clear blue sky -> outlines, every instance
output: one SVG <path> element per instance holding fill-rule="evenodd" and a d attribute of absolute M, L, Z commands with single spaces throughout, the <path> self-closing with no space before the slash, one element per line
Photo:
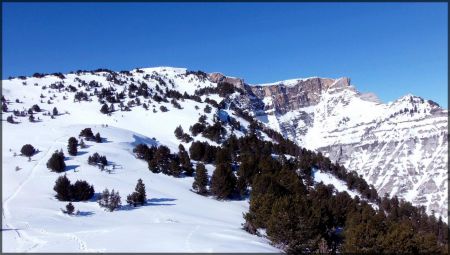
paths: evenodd
<path fill-rule="evenodd" d="M 447 3 L 266 3 L 262 4 L 238 3 L 48 3 L 3 3 L 3 77 L 32 74 L 36 72 L 66 72 L 79 69 L 107 68 L 118 71 L 140 67 L 163 66 L 185 67 L 192 70 L 219 71 L 225 74 L 244 78 L 249 83 L 260 83 L 292 78 L 316 76 L 336 78 L 346 75 L 360 91 L 376 93 L 385 103 L 408 93 L 412 93 L 437 102 L 443 107 L 448 108 L 448 60 Z"/>

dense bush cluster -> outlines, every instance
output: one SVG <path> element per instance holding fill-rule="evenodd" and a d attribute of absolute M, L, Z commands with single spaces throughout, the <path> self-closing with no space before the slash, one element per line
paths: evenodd
<path fill-rule="evenodd" d="M 201 132 L 203 136 L 209 139 L 218 143 L 222 142 L 225 137 L 227 133 L 226 129 L 225 129 L 221 123 L 217 121 L 212 125 L 206 125 L 203 131 Z"/>
<path fill-rule="evenodd" d="M 64 176 L 59 176 L 55 183 L 54 190 L 57 194 L 56 193 L 56 198 L 61 201 L 83 201 L 88 200 L 92 198 L 94 194 L 94 186 L 90 185 L 85 181 L 78 180 L 72 185 L 69 180 L 65 174 Z"/>
<path fill-rule="evenodd" d="M 205 162 L 206 163 L 210 163 L 214 162 L 215 158 L 216 151 L 218 150 L 218 147 L 210 145 L 206 142 L 195 141 L 194 143 L 193 141 L 189 149 L 189 153 L 192 160 L 201 161 Z"/>
<path fill-rule="evenodd" d="M 186 76 L 191 75 L 191 74 L 196 76 L 200 78 L 201 79 L 205 79 L 207 78 L 207 74 L 204 72 L 199 70 L 197 71 L 192 71 L 188 70 L 187 72 L 186 70 Z"/>
<path fill-rule="evenodd" d="M 57 172 L 59 173 L 64 171 L 66 166 L 64 160 L 65 157 L 63 152 L 62 151 L 55 151 L 50 158 L 47 163 L 47 168 L 51 169 L 51 171 Z"/>
<path fill-rule="evenodd" d="M 74 98 L 74 102 L 88 101 L 89 99 L 89 97 L 87 93 L 81 91 L 76 93 L 75 92 Z M 74 86 L 75 90 L 77 89 Z"/>
<path fill-rule="evenodd" d="M 163 105 L 161 105 L 160 108 L 161 112 L 165 112 L 169 111 L 168 108 Z"/>
<path fill-rule="evenodd" d="M 220 121 L 215 121 L 213 125 L 210 125 L 205 122 L 206 116 L 204 115 L 200 117 L 199 122 L 192 125 L 189 129 L 193 136 L 196 136 L 201 133 L 204 137 L 209 139 L 215 142 L 220 143 L 225 139 L 227 132 Z"/>
<path fill-rule="evenodd" d="M 27 145 L 23 145 L 21 149 L 21 154 L 27 157 L 31 157 L 32 156 L 36 153 L 36 149 L 30 144 L 25 144 Z"/>
<path fill-rule="evenodd" d="M 108 163 L 106 156 L 102 156 L 95 152 L 94 154 L 88 157 L 88 164 L 92 165 L 96 165 L 97 166 L 101 169 L 103 170 L 104 168 Z"/>
<path fill-rule="evenodd" d="M 106 188 L 101 194 L 99 200 L 98 199 L 98 204 L 106 209 L 111 212 L 121 207 L 121 198 L 118 191 L 116 192 L 115 193 L 114 188 L 111 192 Z"/>
<path fill-rule="evenodd" d="M 222 97 L 226 97 L 232 94 L 236 91 L 243 93 L 243 91 L 242 90 L 237 88 L 232 84 L 225 82 L 219 82 L 216 87 L 207 87 L 199 89 L 195 91 L 195 95 L 201 96 L 211 94 L 218 94 Z"/>
<path fill-rule="evenodd" d="M 94 137 L 94 135 L 91 129 L 92 128 L 86 128 L 84 129 L 80 132 L 79 137 L 85 137 L 87 140 L 95 138 Z"/>
<path fill-rule="evenodd" d="M 177 139 L 178 139 L 186 143 L 188 143 L 192 141 L 193 139 L 189 134 L 185 133 L 181 126 L 179 126 L 175 129 L 174 133 Z"/>
<path fill-rule="evenodd" d="M 148 166 L 150 171 L 154 173 L 161 173 L 177 177 L 181 176 L 183 173 L 188 176 L 191 176 L 193 172 L 188 153 L 185 150 L 183 146 L 179 146 L 179 152 L 176 154 L 172 154 L 169 148 L 163 145 L 156 147 L 149 147 L 144 144 L 140 144 L 135 147 L 134 152 L 137 158 L 142 159 L 148 162 Z"/>
<path fill-rule="evenodd" d="M 98 143 L 101 143 L 102 141 L 101 135 L 98 132 L 94 135 L 91 129 L 92 128 L 85 128 L 80 132 L 79 137 L 83 137 L 88 141 L 94 141 Z"/>

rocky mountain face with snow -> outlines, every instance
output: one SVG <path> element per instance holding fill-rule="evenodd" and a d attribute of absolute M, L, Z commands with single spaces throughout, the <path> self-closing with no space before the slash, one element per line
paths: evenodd
<path fill-rule="evenodd" d="M 424 205 L 429 213 L 433 212 L 447 220 L 448 180 L 448 130 L 448 111 L 432 101 L 411 95 L 407 95 L 393 102 L 383 104 L 374 94 L 358 92 L 350 83 L 350 78 L 329 79 L 320 78 L 295 79 L 268 84 L 254 85 L 245 84 L 242 79 L 228 78 L 219 74 L 210 74 L 209 79 L 214 82 L 223 81 L 231 83 L 247 92 L 233 98 L 233 104 L 240 108 L 247 109 L 263 123 L 305 148 L 322 152 L 326 156 L 363 176 L 369 183 L 374 185 L 381 195 L 388 193 L 392 196 L 396 195 L 416 205 Z"/>

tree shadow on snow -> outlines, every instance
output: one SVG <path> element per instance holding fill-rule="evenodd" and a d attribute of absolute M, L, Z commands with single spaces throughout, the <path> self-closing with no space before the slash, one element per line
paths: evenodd
<path fill-rule="evenodd" d="M 170 202 L 175 201 L 178 199 L 168 198 L 153 198 L 151 199 L 147 199 L 146 204 L 146 205 L 153 206 L 153 205 L 158 206 L 162 206 L 175 205 L 177 204 L 171 203 L 161 203 L 164 202 Z"/>
<path fill-rule="evenodd" d="M 76 169 L 81 165 L 67 165 L 65 169 L 65 171 L 67 171 L 74 170 L 72 171 L 76 172 Z"/>
<path fill-rule="evenodd" d="M 87 151 L 78 151 L 76 156 L 80 156 L 88 153 Z"/>
<path fill-rule="evenodd" d="M 129 205 L 122 205 L 119 210 L 132 210 L 140 208 L 138 207 L 153 206 L 170 206 L 177 205 L 174 203 L 165 203 L 163 202 L 168 202 L 177 200 L 178 199 L 168 198 L 153 198 L 151 199 L 147 199 L 146 204 L 142 206 L 142 205 L 134 207 L 135 206 Z"/>
<path fill-rule="evenodd" d="M 130 144 L 134 147 L 135 147 L 140 144 L 147 144 L 149 146 L 157 146 L 158 144 L 157 140 L 154 138 L 150 138 L 143 136 L 133 135 L 133 137 L 134 141 Z"/>
<path fill-rule="evenodd" d="M 100 199 L 101 195 L 100 193 L 94 193 L 94 194 L 88 201 L 92 202 L 96 202 Z"/>
<path fill-rule="evenodd" d="M 91 211 L 86 211 L 84 212 L 78 211 L 76 215 L 77 216 L 91 216 L 95 213 Z"/>
<path fill-rule="evenodd" d="M 83 146 L 84 147 L 80 149 L 87 149 L 93 146 L 91 145 L 89 145 L 85 143 L 85 145 Z M 85 139 L 85 141 L 86 141 L 86 140 Z"/>
<path fill-rule="evenodd" d="M 17 231 L 22 229 L 14 228 L 2 228 L 1 231 Z"/>
<path fill-rule="evenodd" d="M 106 138 L 101 138 L 101 143 L 112 143 L 112 141 L 110 141 Z"/>

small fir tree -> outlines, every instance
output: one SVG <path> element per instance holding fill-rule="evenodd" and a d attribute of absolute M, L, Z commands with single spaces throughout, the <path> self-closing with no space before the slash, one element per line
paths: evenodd
<path fill-rule="evenodd" d="M 79 146 L 80 144 L 80 148 L 86 148 L 87 146 L 84 141 L 85 140 L 81 138 L 80 141 Z"/>
<path fill-rule="evenodd" d="M 69 155 L 76 156 L 77 152 L 78 140 L 74 137 L 70 137 L 68 141 L 68 151 Z"/>
<path fill-rule="evenodd" d="M 101 137 L 99 133 L 98 132 L 95 136 L 95 142 L 99 143 L 103 142 L 101 140 Z"/>
<path fill-rule="evenodd" d="M 203 194 L 202 195 L 207 193 L 207 189 L 208 179 L 207 172 L 205 167 L 204 164 L 200 163 L 198 163 L 196 167 L 196 172 L 192 188 L 199 194 Z"/>
<path fill-rule="evenodd" d="M 66 206 L 66 212 L 67 214 L 72 215 L 74 212 L 75 208 L 72 203 L 69 202 Z"/>
<path fill-rule="evenodd" d="M 70 201 L 71 199 L 71 184 L 69 179 L 68 179 L 66 175 L 58 177 L 58 178 L 55 182 L 54 188 L 53 188 L 56 193 L 56 198 L 61 201 Z"/>
<path fill-rule="evenodd" d="M 142 180 L 143 179 L 139 179 L 137 184 L 133 193 L 127 196 L 127 202 L 129 205 L 133 205 L 135 207 L 138 205 L 144 205 L 146 202 L 146 196 L 145 185 Z"/>
<path fill-rule="evenodd" d="M 108 114 L 109 113 L 109 109 L 107 105 L 105 104 L 103 104 L 100 110 L 100 112 L 104 114 Z"/>
<path fill-rule="evenodd" d="M 223 199 L 231 197 L 235 190 L 236 182 L 236 178 L 229 165 L 227 164 L 218 164 L 211 178 L 211 188 L 210 186 L 211 193 L 215 195 L 219 199 Z"/>
<path fill-rule="evenodd" d="M 181 140 L 183 137 L 184 132 L 180 124 L 175 130 L 174 133 L 177 139 Z"/>

